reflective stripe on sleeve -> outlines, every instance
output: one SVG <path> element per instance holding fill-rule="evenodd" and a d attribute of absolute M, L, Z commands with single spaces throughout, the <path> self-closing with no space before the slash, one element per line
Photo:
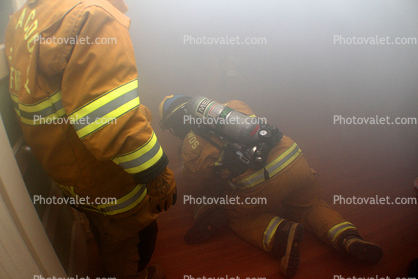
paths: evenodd
<path fill-rule="evenodd" d="M 157 140 L 155 133 L 153 132 L 149 140 L 143 145 L 137 149 L 132 152 L 113 158 L 113 161 L 128 172 L 128 173 L 135 174 L 145 170 L 151 167 L 155 164 L 161 159 L 163 155 L 163 151 Z"/>
<path fill-rule="evenodd" d="M 108 216 L 110 216 L 126 212 L 132 209 L 136 206 L 143 201 L 147 193 L 147 189 L 145 184 L 139 184 L 130 192 L 126 195 L 116 200 L 116 202 L 109 202 L 111 203 L 97 205 L 89 204 L 76 205 L 76 207 L 80 207 L 80 208 L 98 213 Z M 69 187 L 57 184 L 65 193 L 70 194 L 74 199 L 78 196 L 73 192 L 73 187 Z"/>
<path fill-rule="evenodd" d="M 298 157 L 301 152 L 300 148 L 298 147 L 296 143 L 293 143 L 285 152 L 280 155 L 266 166 L 265 168 L 271 177 L 280 172 L 290 164 Z M 251 175 L 240 180 L 236 183 L 240 189 L 251 188 L 265 181 L 264 174 L 265 169 L 261 169 Z"/>
<path fill-rule="evenodd" d="M 19 117 L 22 122 L 28 125 L 39 125 L 51 123 L 54 120 L 64 116 L 66 114 L 62 104 L 61 93 L 60 89 L 53 94 L 47 98 L 34 104 L 29 104 L 31 105 L 20 103 L 18 100 L 18 96 L 12 94 L 10 95 L 13 103 L 14 109 L 16 113 Z"/>
<path fill-rule="evenodd" d="M 141 202 L 144 198 L 147 193 L 147 189 L 145 185 L 137 185 L 132 192 L 117 200 L 115 204 L 112 203 L 108 204 L 99 205 L 98 208 L 105 215 L 113 215 L 121 213 L 128 211 L 133 208 Z"/>
<path fill-rule="evenodd" d="M 275 216 L 277 217 L 272 218 L 263 234 L 263 247 L 265 251 L 269 252 L 271 249 L 271 244 L 273 237 L 276 232 L 278 227 L 284 220 L 285 219 Z"/>
<path fill-rule="evenodd" d="M 100 129 L 132 110 L 138 107 L 140 103 L 139 97 L 137 92 L 138 82 L 136 79 L 109 91 L 85 105 L 71 113 L 69 117 L 79 137 L 83 138 Z"/>

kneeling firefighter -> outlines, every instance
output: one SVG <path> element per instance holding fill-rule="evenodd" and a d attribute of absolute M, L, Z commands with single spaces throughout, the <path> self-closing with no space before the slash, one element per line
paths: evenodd
<path fill-rule="evenodd" d="M 196 197 L 208 196 L 233 197 L 236 202 L 215 205 L 211 204 L 194 206 L 195 225 L 185 234 L 185 243 L 192 244 L 204 242 L 226 224 L 241 237 L 250 243 L 280 258 L 280 269 L 283 274 L 290 277 L 295 275 L 299 264 L 299 253 L 298 246 L 302 239 L 305 228 L 311 231 L 342 253 L 367 262 L 376 263 L 382 258 L 383 250 L 375 244 L 364 241 L 353 224 L 345 220 L 323 200 L 321 187 L 298 146 L 292 139 L 282 134 L 277 127 L 272 126 L 256 116 L 245 103 L 235 100 L 222 104 L 201 96 L 191 98 L 183 95 L 166 96 L 160 105 L 161 128 L 170 130 L 175 136 L 183 140 L 179 155 L 182 162 L 182 179 L 185 184 L 187 194 Z M 247 203 L 248 198 L 266 201 L 257 204 Z M 281 206 L 289 220 L 277 214 Z"/>

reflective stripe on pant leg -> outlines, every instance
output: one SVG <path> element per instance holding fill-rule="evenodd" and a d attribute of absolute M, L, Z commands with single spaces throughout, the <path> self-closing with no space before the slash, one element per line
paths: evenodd
<path fill-rule="evenodd" d="M 284 220 L 285 219 L 275 216 L 277 217 L 272 218 L 263 234 L 263 247 L 265 251 L 269 252 L 271 249 L 273 236 L 274 236 L 276 232 L 278 227 Z"/>
<path fill-rule="evenodd" d="M 328 240 L 332 243 L 332 245 L 336 247 L 337 246 L 337 242 L 336 244 L 338 238 L 341 234 L 342 233 L 347 230 L 357 230 L 355 226 L 352 223 L 348 222 L 343 222 L 334 226 L 327 232 L 327 236 Z"/>

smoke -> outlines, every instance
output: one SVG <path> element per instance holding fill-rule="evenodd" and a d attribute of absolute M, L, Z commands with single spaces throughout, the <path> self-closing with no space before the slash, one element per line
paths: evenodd
<path fill-rule="evenodd" d="M 131 18 L 132 23 L 130 31 L 135 50 L 141 88 L 141 99 L 158 119 L 157 106 L 164 96 L 172 94 L 201 95 L 224 102 L 231 99 L 239 99 L 247 103 L 257 115 L 264 117 L 298 142 L 307 154 L 319 154 L 325 151 L 323 145 L 337 156 L 349 152 L 354 155 L 348 163 L 355 163 L 358 159 L 372 163 L 370 158 L 387 160 L 388 149 L 411 166 L 418 166 L 418 125 L 338 125 L 333 123 L 334 116 L 349 117 L 389 117 L 393 120 L 397 117 L 418 117 L 418 41 L 418 3 L 414 1 L 140 1 L 126 0 L 130 10 L 127 15 Z M 230 43 L 233 38 L 241 44 Z M 249 37 L 249 45 L 244 42 Z"/>

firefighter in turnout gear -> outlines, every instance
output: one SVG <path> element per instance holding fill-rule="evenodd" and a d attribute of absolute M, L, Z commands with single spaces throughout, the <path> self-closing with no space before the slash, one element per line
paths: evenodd
<path fill-rule="evenodd" d="M 363 240 L 353 224 L 345 220 L 322 199 L 322 190 L 313 170 L 308 165 L 298 145 L 289 137 L 281 134 L 277 128 L 265 127 L 245 118 L 256 119 L 255 115 L 245 103 L 235 100 L 220 104 L 204 97 L 191 98 L 180 95 L 166 96 L 160 105 L 161 120 L 160 125 L 163 129 L 169 129 L 176 136 L 183 140 L 180 153 L 182 164 L 182 180 L 185 184 L 185 192 L 195 197 L 224 197 L 229 196 L 240 202 L 218 205 L 208 204 L 195 206 L 195 225 L 185 235 L 186 243 L 193 244 L 205 241 L 226 224 L 241 237 L 250 243 L 279 257 L 281 273 L 289 277 L 295 275 L 299 262 L 299 254 L 298 245 L 302 240 L 304 229 L 311 231 L 345 255 L 350 255 L 358 259 L 374 263 L 379 261 L 383 253 L 379 246 Z M 263 158 L 261 151 L 255 158 L 256 163 L 264 161 L 262 165 L 252 164 L 251 154 L 259 147 L 258 141 L 263 141 L 260 136 L 275 130 L 276 140 L 272 140 L 267 153 Z M 267 199 L 267 203 L 251 204 L 243 202 L 248 198 L 263 198 Z M 286 211 L 282 217 L 278 214 L 280 206 Z M 195 117 L 194 121 L 184 121 Z M 235 114 L 235 121 L 231 119 Z M 195 121 L 200 117 L 202 121 Z M 251 147 L 246 149 L 241 146 Z"/>
<path fill-rule="evenodd" d="M 128 10 L 123 0 L 29 0 L 22 8 L 12 15 L 6 31 L 5 44 L 5 53 L 10 70 L 10 95 L 26 141 L 39 161 L 50 176 L 68 197 L 88 198 L 91 202 L 99 198 L 117 198 L 117 203 L 88 203 L 76 205 L 78 209 L 86 213 L 92 226 L 99 231 L 99 248 L 109 275 L 118 278 L 163 278 L 163 273 L 159 267 L 147 266 L 153 252 L 158 229 L 156 219 L 159 213 L 175 203 L 176 189 L 173 172 L 167 168 L 168 161 L 150 124 L 152 118 L 149 110 L 139 102 L 137 72 L 133 48 L 129 33 L 130 19 L 123 14 Z"/>

